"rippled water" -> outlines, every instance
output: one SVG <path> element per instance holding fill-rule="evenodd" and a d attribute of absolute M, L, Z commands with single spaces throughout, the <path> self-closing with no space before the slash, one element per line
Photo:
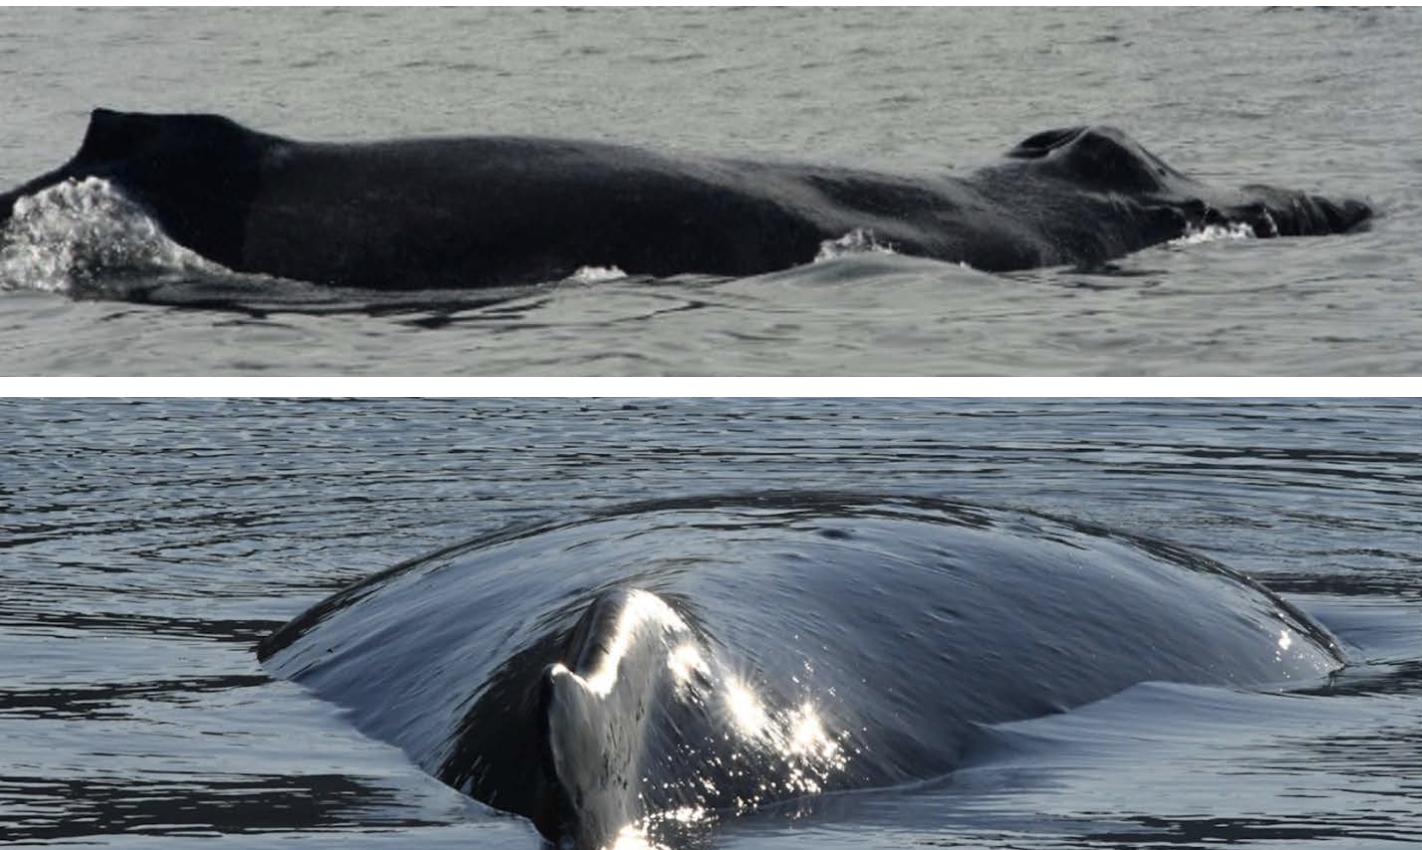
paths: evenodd
<path fill-rule="evenodd" d="M 1419 180 L 1416 49 L 1422 18 L 1413 10 L 1138 9 L 806 9 L 502 9 L 0 10 L 0 65 L 7 130 L 0 142 L 0 183 L 10 186 L 51 168 L 76 149 L 90 108 L 223 112 L 256 127 L 304 139 L 355 140 L 426 134 L 523 133 L 612 140 L 679 152 L 827 162 L 892 171 L 970 170 L 1042 128 L 1090 123 L 1119 125 L 1176 168 L 1223 185 L 1259 182 L 1368 198 L 1381 215 L 1369 231 L 1343 237 L 1267 242 L 1228 239 L 1147 250 L 1098 275 L 1056 269 L 996 276 L 898 256 L 856 255 L 778 274 L 736 280 L 577 280 L 412 311 L 397 304 L 353 304 L 302 287 L 267 293 L 239 313 L 114 302 L 114 292 L 153 291 L 159 300 L 192 305 L 233 302 L 232 288 L 188 285 L 170 269 L 79 286 L 80 299 L 44 290 L 32 256 L 0 295 L 0 370 L 13 373 L 674 374 L 1410 374 L 1418 372 Z"/>
<path fill-rule="evenodd" d="M 346 715 L 291 684 L 270 680 L 252 653 L 259 638 L 345 584 L 424 552 L 516 522 L 560 518 L 632 500 L 755 489 L 870 490 L 1032 510 L 1181 544 L 1254 576 L 1320 620 L 1341 640 L 1352 664 L 1329 686 L 1290 696 L 1177 685 L 1145 685 L 1063 714 L 989 729 L 966 767 L 928 786 L 831 798 L 724 822 L 706 839 L 713 846 L 1191 847 L 1230 841 L 1247 847 L 1384 846 L 1422 841 L 1422 564 L 1417 555 L 1422 534 L 1422 418 L 1413 402 L 1107 402 L 742 400 L 518 401 L 19 401 L 2 402 L 6 438 L 0 468 L 0 841 L 23 847 L 79 840 L 88 846 L 185 847 L 236 834 L 244 847 L 537 847 L 536 835 L 522 820 L 493 814 L 420 771 L 400 751 L 361 736 Z"/>

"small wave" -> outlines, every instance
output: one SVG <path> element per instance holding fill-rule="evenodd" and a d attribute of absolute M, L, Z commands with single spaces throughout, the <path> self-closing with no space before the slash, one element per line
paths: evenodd
<path fill-rule="evenodd" d="M 142 208 L 105 179 L 90 177 L 83 180 L 68 179 L 15 202 L 11 218 L 0 233 L 0 290 L 28 289 L 63 293 L 76 296 L 106 294 L 105 278 L 139 275 L 154 277 L 226 271 L 171 240 Z"/>
<path fill-rule="evenodd" d="M 1249 224 L 1242 222 L 1233 222 L 1228 224 L 1209 224 L 1202 227 L 1189 227 L 1184 235 L 1170 241 L 1170 245 L 1189 245 L 1226 240 L 1255 239 L 1255 233 Z"/>
<path fill-rule="evenodd" d="M 849 255 L 872 253 L 887 254 L 896 254 L 891 244 L 879 242 L 872 230 L 864 228 L 856 228 L 839 238 L 822 242 L 813 262 L 818 263 Z"/>

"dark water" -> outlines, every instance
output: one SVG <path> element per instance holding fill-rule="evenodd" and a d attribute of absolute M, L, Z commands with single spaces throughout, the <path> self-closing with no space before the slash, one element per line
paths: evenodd
<path fill-rule="evenodd" d="M 251 651 L 261 636 L 348 582 L 430 550 L 514 522 L 561 518 L 624 501 L 764 488 L 877 491 L 1025 509 L 1176 542 L 1256 577 L 1332 629 L 1352 663 L 1330 686 L 1284 694 L 1148 683 L 1064 714 L 993 728 L 967 767 L 926 786 L 823 800 L 810 810 L 775 810 L 722 823 L 704 840 L 712 846 L 1200 847 L 1226 842 L 1253 847 L 1385 847 L 1422 841 L 1422 561 L 1421 417 L 1413 402 L 1113 402 L 722 400 L 372 402 L 292 401 L 19 401 L 4 401 L 5 444 L 0 483 L 0 843 L 187 848 L 229 834 L 243 847 L 537 847 L 525 821 L 492 813 L 421 772 L 398 749 L 363 738 L 343 712 L 265 674 Z"/>
<path fill-rule="evenodd" d="M 238 374 L 1199 374 L 1414 374 L 1419 370 L 1417 281 L 1422 119 L 1415 90 L 1422 19 L 1414 10 L 1148 9 L 806 9 L 500 9 L 0 10 L 0 101 L 8 121 L 0 146 L 0 183 L 7 187 L 54 167 L 76 148 L 91 106 L 156 111 L 214 111 L 293 138 L 356 140 L 427 134 L 520 133 L 613 140 L 678 152 L 814 161 L 891 171 L 971 170 L 1041 129 L 1092 123 L 1117 124 L 1178 169 L 1221 185 L 1260 182 L 1369 199 L 1380 214 L 1370 232 L 1335 238 L 1263 242 L 1229 239 L 1163 246 L 1127 258 L 1107 275 L 1051 269 L 1003 276 L 897 256 L 857 254 L 781 273 L 745 279 L 578 279 L 496 294 L 496 303 L 440 295 L 422 308 L 363 295 L 206 274 L 133 217 L 114 216 L 103 197 L 80 196 L 39 235 L 0 257 L 0 370 L 13 373 Z M 237 313 L 202 308 L 220 304 L 250 307 Z"/>

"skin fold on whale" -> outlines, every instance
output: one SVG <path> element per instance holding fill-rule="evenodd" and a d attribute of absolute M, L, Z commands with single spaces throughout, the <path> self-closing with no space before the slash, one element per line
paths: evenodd
<path fill-rule="evenodd" d="M 337 593 L 269 636 L 257 649 L 265 668 L 342 707 L 364 733 L 400 747 L 423 769 L 481 802 L 527 817 L 548 840 L 580 849 L 613 846 L 627 834 L 657 837 L 772 804 L 846 790 L 889 787 L 946 775 L 961 761 L 984 726 L 1063 712 L 1151 680 L 1273 690 L 1316 685 L 1344 662 L 1332 637 L 1310 618 L 1256 583 L 1208 559 L 1170 545 L 1025 512 L 910 497 L 845 494 L 764 493 L 636 504 L 484 536 L 396 566 Z"/>
<path fill-rule="evenodd" d="M 175 242 L 235 271 L 375 290 L 487 287 L 560 280 L 585 267 L 616 267 L 627 273 L 663 277 L 687 273 L 746 277 L 812 262 L 826 242 L 859 232 L 900 253 L 1000 271 L 1059 265 L 1090 266 L 1215 225 L 1244 228 L 1260 238 L 1345 233 L 1371 218 L 1369 205 L 1259 185 L 1227 190 L 1202 184 L 1171 168 L 1118 129 L 1084 126 L 1037 133 L 1010 150 L 1003 160 L 969 174 L 902 176 L 835 167 L 674 156 L 601 142 L 499 136 L 419 139 L 361 143 L 302 142 L 255 131 L 219 115 L 126 113 L 96 108 L 78 153 L 59 168 L 0 196 L 0 226 L 11 218 L 19 201 L 58 183 L 96 178 L 108 181 L 145 209 Z"/>

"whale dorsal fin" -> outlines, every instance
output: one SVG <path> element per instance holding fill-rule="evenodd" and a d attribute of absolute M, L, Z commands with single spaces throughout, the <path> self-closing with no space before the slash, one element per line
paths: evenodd
<path fill-rule="evenodd" d="M 89 123 L 79 150 L 72 164 L 101 162 L 123 159 L 143 150 L 190 150 L 229 151 L 239 148 L 251 150 L 282 140 L 278 137 L 256 132 L 223 115 L 199 113 L 183 113 L 163 114 L 119 111 L 101 107 L 91 110 Z"/>
<path fill-rule="evenodd" d="M 262 171 L 272 149 L 289 142 L 279 137 L 252 131 L 224 116 L 208 114 L 158 114 L 123 112 L 100 108 L 94 110 L 79 150 L 67 164 L 43 178 L 45 186 L 66 179 L 102 178 L 117 187 L 128 199 L 138 203 L 171 239 L 211 260 L 242 272 L 250 207 L 262 184 Z"/>
<path fill-rule="evenodd" d="M 101 161 L 120 157 L 142 144 L 143 140 L 151 137 L 155 130 L 155 116 L 138 113 L 129 113 L 103 108 L 96 108 L 91 111 L 90 120 L 75 160 L 79 162 Z"/>
<path fill-rule="evenodd" d="M 599 595 L 570 634 L 567 662 L 551 664 L 544 672 L 541 700 L 545 732 L 545 767 L 560 796 L 564 831 L 577 847 L 598 847 L 611 841 L 619 831 L 646 814 L 640 786 L 649 752 L 655 748 L 662 703 L 687 669 L 688 647 L 694 647 L 693 635 L 685 620 L 662 598 L 644 590 L 620 590 Z"/>

